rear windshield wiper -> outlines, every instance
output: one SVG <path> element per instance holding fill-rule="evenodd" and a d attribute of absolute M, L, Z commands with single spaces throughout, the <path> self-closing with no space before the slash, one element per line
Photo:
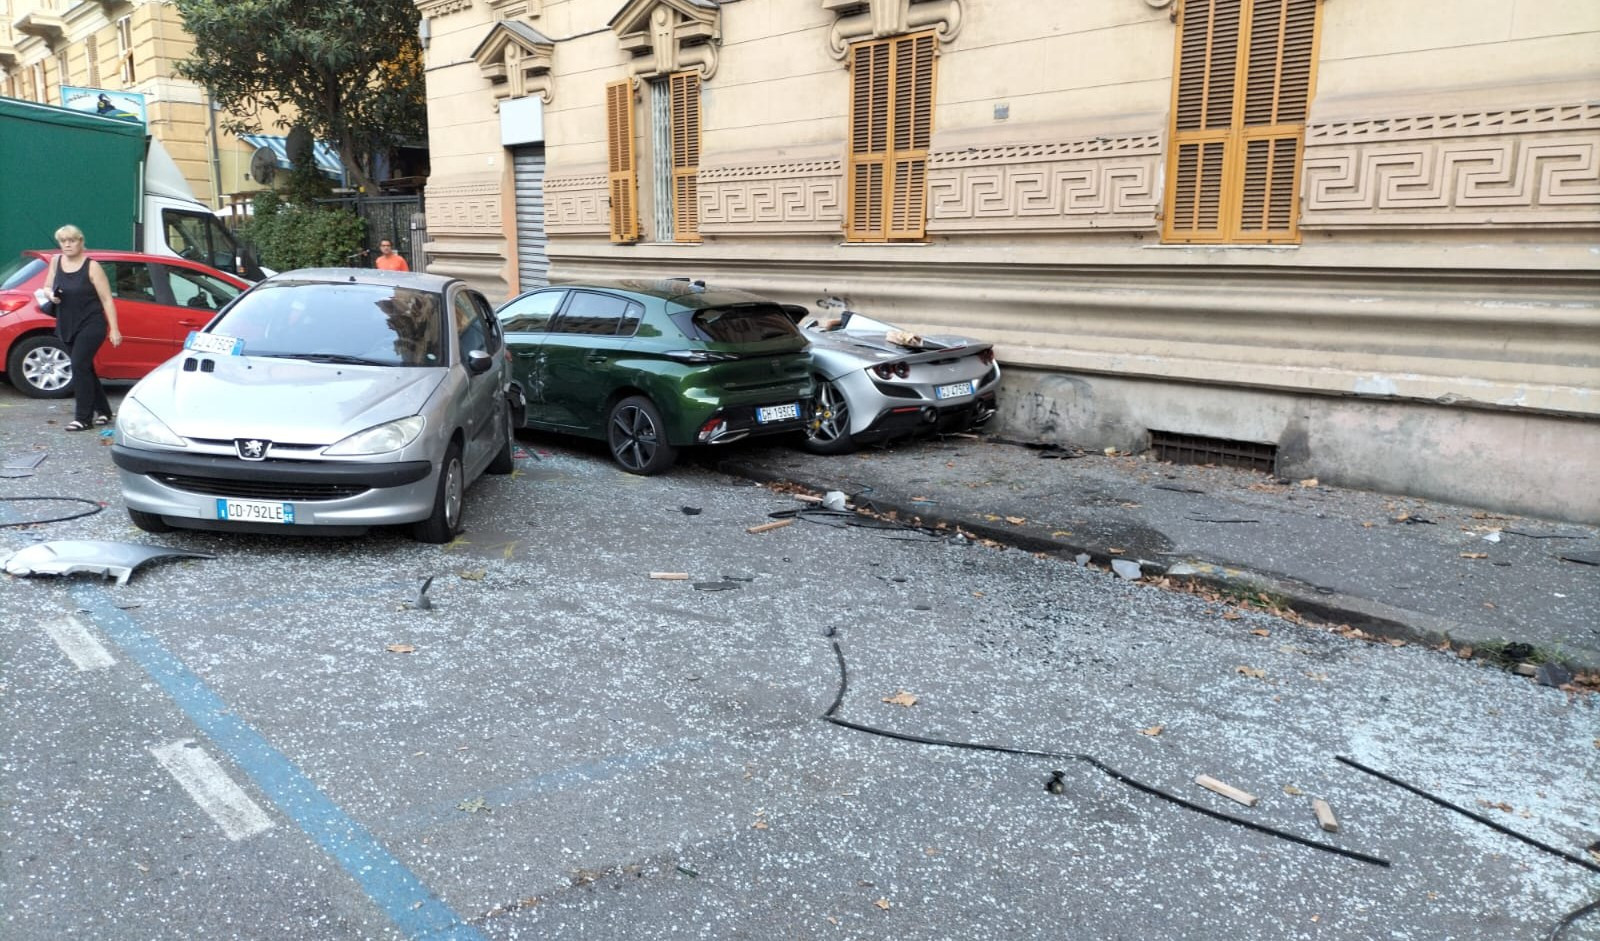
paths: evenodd
<path fill-rule="evenodd" d="M 380 361 L 362 357 L 335 353 L 274 353 L 270 354 L 260 354 L 280 358 L 296 359 L 333 364 L 381 366 L 391 366 L 397 364 L 390 362 Z"/>

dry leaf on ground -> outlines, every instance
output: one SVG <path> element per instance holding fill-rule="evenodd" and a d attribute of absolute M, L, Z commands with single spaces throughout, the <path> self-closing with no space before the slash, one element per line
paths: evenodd
<path fill-rule="evenodd" d="M 918 701 L 917 697 L 901 689 L 893 696 L 880 699 L 882 702 L 907 707 L 914 706 Z"/>
<path fill-rule="evenodd" d="M 1159 736 L 1164 730 L 1164 726 L 1159 724 L 1139 730 L 1141 734 L 1148 736 Z"/>
<path fill-rule="evenodd" d="M 1235 668 L 1235 672 L 1240 675 L 1258 679 L 1264 679 L 1266 675 L 1264 670 L 1244 665 L 1240 665 Z"/>
<path fill-rule="evenodd" d="M 891 905 L 886 898 L 881 898 L 872 904 L 882 910 L 886 911 L 890 909 Z"/>
<path fill-rule="evenodd" d="M 1005 519 L 1008 523 L 1015 525 L 1020 525 L 1026 522 L 1026 518 L 1014 516 L 1006 516 Z"/>
<path fill-rule="evenodd" d="M 1269 637 L 1271 634 L 1270 630 L 1264 629 L 1254 629 L 1249 632 L 1253 635 L 1265 637 Z"/>

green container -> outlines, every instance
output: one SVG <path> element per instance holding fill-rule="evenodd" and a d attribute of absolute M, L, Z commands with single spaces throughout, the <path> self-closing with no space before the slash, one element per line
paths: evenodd
<path fill-rule="evenodd" d="M 138 125 L 29 101 L 0 97 L 0 265 L 27 249 L 54 249 L 54 231 L 68 222 L 84 230 L 87 247 L 106 250 L 135 250 L 141 209 L 143 164 L 146 150 L 145 128 Z"/>

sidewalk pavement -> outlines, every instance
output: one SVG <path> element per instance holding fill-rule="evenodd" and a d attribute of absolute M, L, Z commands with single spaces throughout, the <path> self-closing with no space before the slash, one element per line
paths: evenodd
<path fill-rule="evenodd" d="M 1230 468 L 1170 464 L 1143 457 L 1021 445 L 979 436 L 948 436 L 825 458 L 782 447 L 747 447 L 727 453 L 720 470 L 760 481 L 788 481 L 817 492 L 840 490 L 856 504 L 931 526 L 941 524 L 1021 549 L 1090 557 L 1091 563 L 1106 568 L 1115 559 L 1138 561 L 1146 576 L 1192 577 L 1229 597 L 1261 592 L 1304 616 L 1374 635 L 1452 648 L 1459 654 L 1490 658 L 1527 673 L 1547 661 L 1584 674 L 1600 671 L 1600 528 L 1512 516 L 1410 498 L 1345 489 Z M 1545 669 L 1541 681 L 1561 680 L 1561 670 Z"/>

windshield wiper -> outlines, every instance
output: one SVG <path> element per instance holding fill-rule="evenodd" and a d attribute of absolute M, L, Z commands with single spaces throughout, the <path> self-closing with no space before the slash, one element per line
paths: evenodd
<path fill-rule="evenodd" d="M 390 366 L 396 364 L 362 357 L 335 353 L 271 353 L 262 355 L 280 358 L 297 359 L 332 364 L 382 366 Z"/>

